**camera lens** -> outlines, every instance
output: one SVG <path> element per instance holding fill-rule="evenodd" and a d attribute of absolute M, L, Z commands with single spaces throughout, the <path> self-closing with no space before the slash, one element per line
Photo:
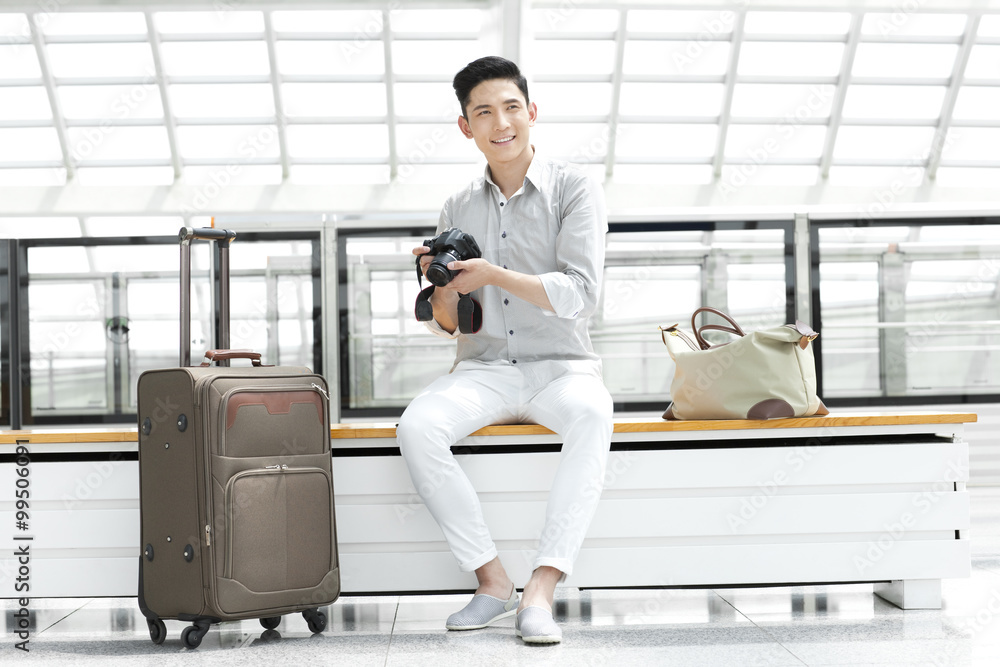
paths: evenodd
<path fill-rule="evenodd" d="M 459 259 L 452 251 L 446 250 L 436 255 L 427 268 L 426 273 L 427 279 L 433 284 L 437 286 L 443 286 L 448 284 L 454 277 L 454 273 L 447 268 L 448 263 Z"/>

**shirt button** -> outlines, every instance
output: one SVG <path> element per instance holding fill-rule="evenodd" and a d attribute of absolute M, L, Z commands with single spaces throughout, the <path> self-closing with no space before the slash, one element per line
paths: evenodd
<path fill-rule="evenodd" d="M 508 305 L 510 300 L 505 298 L 503 303 L 505 304 L 503 305 Z"/>
<path fill-rule="evenodd" d="M 509 332 L 510 335 L 513 335 L 514 333 L 513 329 L 512 331 L 511 329 Z"/>
<path fill-rule="evenodd" d="M 516 364 L 518 360 L 514 359 L 512 360 L 512 364 Z"/>
<path fill-rule="evenodd" d="M 505 205 L 504 202 L 501 202 L 500 205 L 502 207 Z"/>
<path fill-rule="evenodd" d="M 507 269 L 507 265 L 503 265 L 503 268 L 506 269 Z"/>
<path fill-rule="evenodd" d="M 501 236 L 502 238 L 506 238 L 506 232 L 504 231 Z"/>

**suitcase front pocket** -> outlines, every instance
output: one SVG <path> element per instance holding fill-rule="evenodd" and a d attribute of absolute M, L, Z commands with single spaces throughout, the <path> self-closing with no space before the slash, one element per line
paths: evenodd
<path fill-rule="evenodd" d="M 292 468 L 280 465 L 266 468 L 243 471 L 233 476 L 226 487 L 227 544 L 224 577 L 235 580 L 253 594 L 311 588 L 318 585 L 332 568 L 333 552 L 332 480 L 326 471 L 319 468 Z M 256 600 L 247 599 L 247 609 L 225 609 L 230 613 L 253 610 Z"/>
<path fill-rule="evenodd" d="M 220 455 L 238 457 L 287 456 L 323 453 L 329 450 L 328 406 L 325 390 L 314 384 L 309 387 L 300 386 L 284 388 L 268 387 L 248 387 L 232 390 L 224 396 L 221 406 L 221 423 Z"/>

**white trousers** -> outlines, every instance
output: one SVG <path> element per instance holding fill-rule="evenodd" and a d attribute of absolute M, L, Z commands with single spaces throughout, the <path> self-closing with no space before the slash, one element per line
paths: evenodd
<path fill-rule="evenodd" d="M 477 493 L 449 449 L 456 441 L 487 425 L 509 423 L 538 423 L 563 436 L 560 460 L 547 503 L 546 515 L 534 567 L 550 566 L 570 575 L 601 495 L 613 424 L 613 402 L 603 382 L 595 375 L 574 373 L 539 382 L 528 363 L 516 366 L 463 365 L 435 381 L 412 401 L 400 419 L 396 436 L 415 488 L 439 525 L 462 571 L 474 571 L 499 555 L 484 520 Z"/>

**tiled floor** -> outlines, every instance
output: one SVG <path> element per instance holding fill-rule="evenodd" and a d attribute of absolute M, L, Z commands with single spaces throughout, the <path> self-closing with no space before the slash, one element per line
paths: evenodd
<path fill-rule="evenodd" d="M 698 590 L 558 590 L 556 614 L 564 630 L 564 643 L 554 646 L 527 646 L 514 636 L 512 620 L 478 632 L 447 632 L 443 627 L 444 618 L 467 601 L 468 595 L 343 597 L 327 611 L 331 623 L 322 635 L 311 635 L 300 615 L 286 616 L 276 631 L 264 631 L 255 620 L 215 625 L 195 653 L 182 647 L 179 636 L 185 623 L 167 621 L 168 637 L 164 645 L 153 645 L 134 599 L 61 599 L 32 601 L 33 624 L 28 654 L 15 649 L 13 601 L 5 601 L 5 632 L 0 648 L 0 664 L 106 665 L 233 664 L 390 666 L 403 665 L 605 665 L 754 666 L 777 665 L 975 665 L 1000 666 L 1000 488 L 972 488 L 972 577 L 943 582 L 944 608 L 938 611 L 903 611 L 872 595 L 872 585 L 856 585 Z"/>

